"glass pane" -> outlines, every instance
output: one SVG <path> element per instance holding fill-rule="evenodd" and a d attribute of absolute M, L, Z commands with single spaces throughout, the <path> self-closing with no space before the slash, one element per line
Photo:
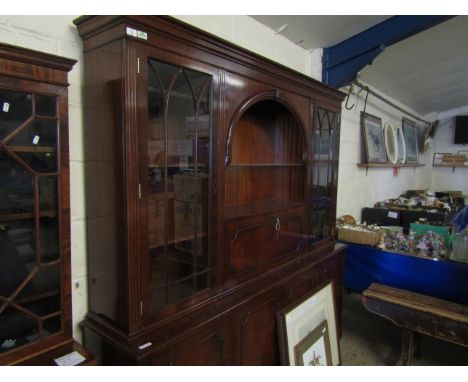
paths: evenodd
<path fill-rule="evenodd" d="M 1 274 L 0 281 L 0 296 L 9 297 L 21 284 L 34 268 L 36 259 L 34 233 L 35 224 L 34 220 L 20 220 L 4 223 L 0 223 L 0 270 Z"/>
<path fill-rule="evenodd" d="M 38 153 L 20 152 L 15 153 L 28 165 L 32 168 L 32 170 L 38 173 L 57 173 L 57 158 L 56 153 L 46 152 L 48 153 L 42 153 L 36 152 Z"/>
<path fill-rule="evenodd" d="M 11 307 L 7 307 L 4 311 L 0 313 L 0 352 L 5 352 L 15 348 L 34 341 L 37 340 L 38 323 L 37 323 L 36 319 L 25 313 Z"/>
<path fill-rule="evenodd" d="M 8 143 L 9 146 L 24 146 L 38 148 L 48 148 L 51 150 L 56 150 L 57 144 L 57 120 L 35 118 L 34 120 L 14 136 Z"/>
<path fill-rule="evenodd" d="M 20 165 L 13 159 L 7 155 L 1 148 L 0 151 L 0 222 L 10 220 L 15 217 L 6 215 L 26 213 L 32 214 L 34 211 L 34 176 Z"/>
<path fill-rule="evenodd" d="M 148 64 L 149 81 L 148 94 L 149 127 L 148 134 L 148 201 L 149 247 L 152 264 L 150 275 L 150 304 L 152 312 L 189 296 L 199 290 L 194 287 L 197 278 L 195 275 L 203 263 L 203 270 L 207 270 L 207 223 L 209 164 L 210 97 L 211 85 L 211 77 L 206 74 L 156 61 L 151 59 Z"/>
<path fill-rule="evenodd" d="M 322 109 L 318 109 L 317 114 L 317 121 L 314 133 L 314 153 L 313 176 L 313 186 L 311 198 L 311 243 L 330 236 L 331 232 L 331 228 L 330 221 L 333 208 L 331 194 L 336 182 L 335 160 L 336 156 L 336 113 Z"/>
<path fill-rule="evenodd" d="M 57 218 L 40 218 L 40 262 L 45 263 L 54 261 L 58 260 L 60 256 L 59 247 L 59 226 Z"/>
<path fill-rule="evenodd" d="M 208 286 L 208 278 L 207 273 L 202 273 L 204 274 L 194 276 L 193 278 L 186 279 L 169 286 L 168 291 L 168 296 L 169 304 L 175 303 L 199 291 L 205 290 Z"/>
<path fill-rule="evenodd" d="M 60 311 L 60 293 L 54 291 L 50 293 L 37 296 L 27 299 L 18 299 L 15 303 L 41 317 L 44 317 L 57 312 Z"/>
<path fill-rule="evenodd" d="M 27 164 L 35 171 L 40 172 L 57 172 L 57 121 L 53 120 L 36 118 L 27 126 L 15 135 L 8 143 L 8 148 L 14 152 Z"/>
<path fill-rule="evenodd" d="M 55 96 L 51 96 L 36 94 L 35 97 L 35 104 L 36 110 L 35 108 L 36 115 L 55 117 L 57 113 L 57 105 L 56 98 Z"/>
<path fill-rule="evenodd" d="M 14 301 L 23 304 L 33 301 L 41 301 L 53 296 L 56 296 L 60 294 L 60 264 L 55 264 L 50 266 L 43 266 L 38 269 L 32 278 L 16 297 Z"/>
<path fill-rule="evenodd" d="M 39 188 L 39 206 L 41 213 L 52 212 L 56 212 L 58 204 L 58 198 L 57 177 L 53 176 L 39 176 L 38 180 Z"/>
<path fill-rule="evenodd" d="M 0 140 L 2 140 L 11 133 L 29 118 L 32 114 L 32 95 L 28 93 L 15 92 L 4 89 L 0 89 Z"/>
<path fill-rule="evenodd" d="M 42 336 L 43 338 L 58 332 L 61 331 L 61 327 L 62 325 L 61 320 L 61 316 L 60 315 L 44 320 L 43 325 L 43 331 Z"/>

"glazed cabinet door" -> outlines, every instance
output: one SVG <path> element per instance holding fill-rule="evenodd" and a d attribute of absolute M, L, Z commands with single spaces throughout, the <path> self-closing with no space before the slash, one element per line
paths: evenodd
<path fill-rule="evenodd" d="M 60 109 L 65 106 L 60 101 L 60 90 L 32 85 L 12 90 L 10 82 L 0 76 L 0 285 L 0 357 L 25 346 L 33 346 L 64 331 L 66 318 L 64 310 L 69 303 L 65 298 L 64 290 L 69 290 L 66 280 L 67 255 L 61 242 L 61 236 L 67 232 L 69 223 L 60 206 L 61 201 L 67 200 L 67 196 L 61 194 L 61 172 L 69 170 L 66 164 L 60 161 L 61 146 L 59 139 L 66 139 L 67 131 L 61 131 L 62 118 L 66 120 L 66 111 Z"/>
<path fill-rule="evenodd" d="M 139 127 L 140 141 L 140 189 L 142 222 L 141 263 L 143 303 L 147 318 L 164 312 L 165 308 L 190 304 L 193 297 L 209 290 L 212 280 L 212 266 L 209 254 L 210 212 L 210 191 L 212 168 L 210 155 L 212 143 L 211 132 L 213 75 L 208 68 L 188 60 L 177 59 L 169 54 L 165 55 L 153 49 L 145 48 L 146 56 L 140 57 L 141 74 L 139 85 L 142 110 Z"/>
<path fill-rule="evenodd" d="M 309 202 L 310 218 L 310 223 L 309 244 L 312 245 L 323 240 L 334 238 L 336 206 L 336 198 L 338 167 L 340 114 L 338 110 L 331 109 L 320 105 L 316 105 L 315 110 L 313 134 L 310 143 L 313 148 L 311 169 L 312 173 L 312 184 Z"/>

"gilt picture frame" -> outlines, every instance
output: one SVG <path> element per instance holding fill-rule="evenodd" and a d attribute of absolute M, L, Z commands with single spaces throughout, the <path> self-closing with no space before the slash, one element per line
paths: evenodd
<path fill-rule="evenodd" d="M 388 163 L 381 118 L 367 113 L 361 112 L 361 127 L 363 135 L 367 163 Z"/>
<path fill-rule="evenodd" d="M 337 334 L 334 298 L 334 282 L 332 281 L 320 285 L 319 287 L 298 301 L 277 313 L 277 322 L 281 364 L 294 366 L 301 365 L 340 365 L 340 359 L 339 344 Z"/>

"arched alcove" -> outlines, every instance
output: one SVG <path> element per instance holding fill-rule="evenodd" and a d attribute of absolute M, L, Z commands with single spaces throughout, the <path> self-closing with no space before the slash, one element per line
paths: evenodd
<path fill-rule="evenodd" d="M 304 193 L 306 146 L 304 130 L 293 113 L 284 103 L 274 99 L 262 99 L 249 106 L 231 126 L 230 139 L 227 149 L 228 161 L 225 174 L 225 194 L 226 218 L 238 216 L 250 216 L 289 207 L 303 203 L 304 199 Z"/>

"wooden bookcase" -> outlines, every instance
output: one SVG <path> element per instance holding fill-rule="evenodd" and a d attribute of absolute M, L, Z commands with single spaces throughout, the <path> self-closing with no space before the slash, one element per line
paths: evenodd
<path fill-rule="evenodd" d="M 84 16 L 75 20 L 84 48 L 85 98 L 85 155 L 88 163 L 87 182 L 90 310 L 84 323 L 87 344 L 95 346 L 103 364 L 124 365 L 263 365 L 280 363 L 275 314 L 328 280 L 335 283 L 335 305 L 340 313 L 345 246 L 336 244 L 334 237 L 341 101 L 343 94 L 305 76 L 167 17 L 143 16 Z"/>

